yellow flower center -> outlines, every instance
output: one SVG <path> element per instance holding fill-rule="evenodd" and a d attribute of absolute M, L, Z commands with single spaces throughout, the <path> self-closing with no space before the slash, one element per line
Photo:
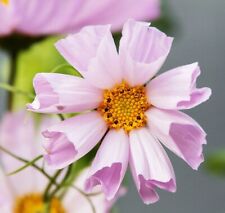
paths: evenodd
<path fill-rule="evenodd" d="M 145 86 L 139 86 L 131 87 L 126 83 L 124 82 L 118 85 L 117 85 L 112 89 L 104 91 L 104 99 L 98 108 L 98 112 L 99 111 L 110 128 L 118 129 L 123 128 L 128 134 L 131 130 L 142 127 L 146 125 L 146 118 L 145 111 L 150 108 L 150 104 L 147 99 L 146 95 Z"/>
<path fill-rule="evenodd" d="M 8 5 L 9 4 L 9 0 L 0 0 L 0 4 L 1 3 L 5 5 Z"/>
<path fill-rule="evenodd" d="M 46 211 L 46 207 L 43 200 L 43 196 L 40 194 L 29 194 L 27 195 L 26 195 L 17 199 L 15 204 L 13 213 L 45 213 Z M 66 212 L 63 207 L 62 204 L 58 198 L 53 198 L 50 204 L 49 213 L 66 213 Z"/>

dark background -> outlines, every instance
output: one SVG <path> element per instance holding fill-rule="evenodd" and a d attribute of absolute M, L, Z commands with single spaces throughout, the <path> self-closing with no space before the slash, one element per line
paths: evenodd
<path fill-rule="evenodd" d="M 224 137 L 225 129 L 225 118 L 224 114 L 225 106 L 225 15 L 225 0 L 169 0 L 170 12 L 174 20 L 175 25 L 169 34 L 175 37 L 173 48 L 162 71 L 182 65 L 188 64 L 197 61 L 199 62 L 202 70 L 202 74 L 199 79 L 198 86 L 207 86 L 212 88 L 213 94 L 210 100 L 204 104 L 186 112 L 199 122 L 208 134 L 208 144 L 204 150 L 206 154 L 225 147 L 225 141 Z M 147 206 L 142 203 L 135 188 L 130 175 L 129 180 L 128 194 L 118 202 L 118 211 L 123 213 L 128 212 L 134 213 L 138 212 L 165 213 L 225 213 L 225 179 L 220 178 L 209 174 L 201 167 L 197 172 L 193 170 L 177 157 L 168 152 L 174 165 L 177 179 L 177 193 L 173 194 L 161 191 L 159 193 L 161 198 L 159 202 L 153 205 Z M 0 89 L 0 105 L 1 113 L 3 112 L 5 103 L 3 93 Z"/>

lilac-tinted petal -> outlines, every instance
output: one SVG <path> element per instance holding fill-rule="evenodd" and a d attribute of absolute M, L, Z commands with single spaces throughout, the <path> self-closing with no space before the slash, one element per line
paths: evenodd
<path fill-rule="evenodd" d="M 122 79 L 122 75 L 119 66 L 119 59 L 112 35 L 110 31 L 110 25 L 104 26 L 91 26 L 83 28 L 80 32 L 76 34 L 70 35 L 64 39 L 62 39 L 55 44 L 58 50 L 70 64 L 71 64 L 90 82 L 94 85 L 101 88 L 108 88 L 114 86 L 115 83 L 119 83 Z"/>
<path fill-rule="evenodd" d="M 209 98 L 211 94 L 211 90 L 208 88 L 199 88 L 201 89 L 196 88 L 196 82 L 197 78 L 200 74 L 200 69 L 197 63 L 195 63 L 188 65 L 179 67 L 164 73 L 160 75 L 154 79 L 148 84 L 147 88 L 147 92 L 149 100 L 151 104 L 159 108 L 166 109 L 187 109 L 192 108 L 200 104 L 205 101 Z"/>
<path fill-rule="evenodd" d="M 74 23 L 70 24 L 70 28 L 73 28 L 76 24 L 81 27 L 87 25 L 106 24 L 111 23 L 113 31 L 121 29 L 125 21 L 129 18 L 133 18 L 137 20 L 153 20 L 160 16 L 160 0 L 143 0 L 139 2 L 135 0 L 125 0 L 121 1 L 109 0 L 99 1 L 97 5 L 95 0 L 88 0 L 84 6 L 81 9 L 74 20 Z M 136 9 L 138 5 L 138 10 Z"/>
<path fill-rule="evenodd" d="M 97 185 L 101 185 L 102 189 L 105 194 L 107 200 L 113 199 L 118 191 L 126 171 L 128 162 L 129 154 L 129 150 L 128 137 L 123 130 L 110 130 L 107 134 L 102 143 L 100 147 L 92 164 L 89 174 L 90 174 L 88 179 L 86 182 L 86 190 L 91 191 L 93 187 Z"/>
<path fill-rule="evenodd" d="M 3 213 L 11 213 L 13 208 L 13 204 L 15 197 L 15 195 L 13 191 L 11 183 L 7 177 L 6 177 L 1 169 L 0 167 L 0 170 L 0 203 L 0 212 Z"/>
<path fill-rule="evenodd" d="M 197 169 L 204 159 L 202 153 L 203 149 L 201 145 L 206 144 L 206 134 L 202 128 L 200 127 L 198 123 L 184 113 L 176 111 L 169 111 L 153 108 L 146 112 L 148 119 L 148 124 L 151 131 L 160 141 L 172 151 L 188 163 L 193 169 Z"/>
<path fill-rule="evenodd" d="M 33 159 L 38 156 L 42 153 L 41 144 L 36 140 L 37 136 L 35 133 L 35 125 L 31 115 L 23 111 L 16 113 L 7 113 L 3 118 L 0 125 L 0 145 L 21 157 L 29 160 Z M 9 177 L 13 189 L 18 195 L 29 192 L 32 190 L 43 190 L 44 185 L 46 182 L 46 178 L 41 174 L 31 167 L 21 172 Z M 1 153 L 0 160 L 6 174 L 16 170 L 25 164 L 21 162 L 4 153 Z M 32 178 L 27 178 L 26 182 L 23 177 L 29 177 L 32 176 Z M 37 163 L 42 163 L 42 160 Z M 18 182 L 22 183 L 24 184 L 18 184 Z M 44 183 L 43 185 L 40 183 Z"/>
<path fill-rule="evenodd" d="M 74 189 L 73 191 L 72 187 L 65 196 L 63 200 L 64 205 L 68 213 L 85 213 L 92 212 L 92 208 L 89 201 L 88 201 L 87 197 L 80 193 L 78 190 Z M 90 199 L 95 207 L 96 213 L 109 213 L 113 205 L 117 200 L 118 199 L 126 193 L 126 188 L 122 187 L 117 194 L 114 199 L 110 201 L 106 200 L 105 196 L 102 192 L 100 188 L 94 190 L 95 196 L 90 196 Z M 85 181 L 88 174 L 88 169 L 84 169 L 79 175 L 76 179 L 74 183 L 75 186 L 82 190 L 84 190 L 85 185 Z M 75 205 L 74 207 L 74 200 L 76 200 L 76 203 L 79 203 L 79 207 L 78 209 Z"/>
<path fill-rule="evenodd" d="M 36 94 L 36 98 L 32 103 L 28 105 L 28 109 L 36 112 L 47 113 L 61 113 L 78 112 L 93 109 L 97 107 L 103 98 L 102 91 L 92 86 L 84 79 L 77 77 L 69 75 L 48 73 L 40 73 L 35 76 L 34 81 L 34 86 Z"/>
<path fill-rule="evenodd" d="M 125 78 L 127 82 L 132 85 L 144 84 L 154 76 L 163 64 L 169 53 L 172 43 L 173 39 L 171 37 L 167 37 L 166 35 L 155 28 L 149 27 L 149 23 L 145 22 L 137 22 L 132 20 L 128 20 L 125 24 L 123 29 L 122 36 L 120 43 L 119 52 Z"/>
<path fill-rule="evenodd" d="M 169 159 L 166 153 L 160 143 L 150 134 L 149 130 L 145 128 L 140 128 L 142 129 L 132 131 L 130 134 L 130 165 L 132 173 L 134 179 L 139 193 L 144 203 L 148 204 L 157 202 L 159 198 L 157 192 L 155 191 L 157 187 L 164 189 L 171 192 L 176 192 L 176 183 L 173 168 Z"/>
<path fill-rule="evenodd" d="M 98 112 L 91 112 L 85 114 L 76 116 L 65 120 L 47 129 L 43 134 L 48 140 L 44 146 L 47 152 L 45 156 L 45 160 L 47 161 L 49 167 L 56 169 L 64 168 L 66 166 L 77 160 L 83 156 L 91 150 L 102 138 L 106 131 L 107 127 L 104 121 Z"/>
<path fill-rule="evenodd" d="M 72 22 L 74 22 L 74 14 L 78 14 L 81 8 L 85 1 L 79 0 L 67 0 L 66 4 L 60 0 L 50 0 L 46 1 L 42 0 L 33 0 L 31 1 L 23 0 L 23 2 L 19 1 L 15 1 L 15 5 L 17 9 L 17 13 L 20 17 L 20 22 L 18 23 L 17 30 L 23 33 L 34 35 L 39 34 L 37 35 L 47 34 L 60 33 L 67 32 L 66 27 Z M 73 30 L 77 29 L 76 25 Z"/>
<path fill-rule="evenodd" d="M 138 3 L 138 10 L 136 9 L 137 5 L 136 0 L 125 0 L 121 1 L 109 0 L 99 1 L 97 5 L 95 0 L 67 0 L 66 3 L 61 0 L 18 0 L 10 0 L 8 5 L 0 4 L 0 15 L 1 13 L 0 22 L 0 35 L 5 35 L 10 33 L 14 30 L 21 33 L 33 35 L 39 35 L 61 33 L 76 32 L 83 27 L 88 25 L 105 24 L 111 23 L 113 27 L 113 30 L 120 30 L 126 19 L 131 17 L 138 19 L 152 20 L 158 17 L 160 13 L 160 0 L 144 0 Z"/>

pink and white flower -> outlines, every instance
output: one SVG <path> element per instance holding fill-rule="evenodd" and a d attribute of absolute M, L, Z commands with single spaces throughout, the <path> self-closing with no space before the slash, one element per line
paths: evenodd
<path fill-rule="evenodd" d="M 33 103 L 28 105 L 28 109 L 35 112 L 48 113 L 61 113 L 84 112 L 52 126 L 43 132 L 44 137 L 48 139 L 45 146 L 47 153 L 45 158 L 49 166 L 56 169 L 62 168 L 79 159 L 91 150 L 100 140 L 101 143 L 89 172 L 89 176 L 86 182 L 86 190 L 90 191 L 95 185 L 101 185 L 104 192 L 109 200 L 113 198 L 117 192 L 123 179 L 129 163 L 137 189 L 143 201 L 147 204 L 156 202 L 159 198 L 155 188 L 164 189 L 171 192 L 176 192 L 176 183 L 173 168 L 169 159 L 160 142 L 188 163 L 193 169 L 197 169 L 203 160 L 202 145 L 206 143 L 206 133 L 193 119 L 178 110 L 189 109 L 198 105 L 207 100 L 211 94 L 211 90 L 207 88 L 196 88 L 196 81 L 201 72 L 197 62 L 176 68 L 155 77 L 169 54 L 173 39 L 146 23 L 129 20 L 124 25 L 118 53 L 111 34 L 109 25 L 103 26 L 91 26 L 83 28 L 80 32 L 57 42 L 56 47 L 66 60 L 80 72 L 84 78 L 61 74 L 45 73 L 38 73 L 34 79 L 34 85 L 36 97 Z"/>
<path fill-rule="evenodd" d="M 66 1 L 58 0 L 0 0 L 0 37 L 14 32 L 23 34 L 36 35 L 41 35 L 74 32 L 87 25 L 102 24 L 106 24 L 111 23 L 113 27 L 113 30 L 119 30 L 127 18 L 135 18 L 139 20 L 153 20 L 160 16 L 160 0 L 141 0 L 137 2 L 136 0 L 98 0 L 98 3 L 94 0 L 68 0 Z"/>
<path fill-rule="evenodd" d="M 30 167 L 12 176 L 6 176 L 4 172 L 8 173 L 14 171 L 24 164 L 2 152 L 1 151 L 0 158 L 3 168 L 0 167 L 0 213 L 22 213 L 41 212 L 42 207 L 40 198 L 43 193 L 45 188 L 49 180 L 36 170 Z M 40 145 L 40 137 L 35 130 L 34 122 L 31 117 L 23 112 L 18 113 L 9 113 L 5 115 L 0 125 L 0 144 L 17 155 L 29 160 L 41 154 L 42 152 Z M 88 199 L 78 191 L 71 188 L 62 200 L 55 200 L 55 201 L 50 212 L 61 213 L 92 213 L 92 208 Z M 117 197 L 112 201 L 107 201 L 103 193 L 98 189 L 95 196 L 91 196 L 90 198 L 94 206 L 97 213 L 104 213 L 109 212 L 116 199 L 124 193 L 124 189 L 121 189 Z M 74 183 L 75 186 L 83 190 L 84 186 L 87 169 L 84 169 Z M 53 121 L 49 119 L 42 122 L 41 128 L 47 125 Z M 23 206 L 23 211 L 19 205 L 21 204 L 22 198 L 27 204 Z M 35 199 L 36 203 L 32 203 L 31 199 Z M 47 171 L 50 175 L 53 171 Z M 41 161 L 39 165 L 43 165 Z M 28 207 L 32 209 L 27 210 Z M 28 205 L 32 204 L 32 206 Z"/>

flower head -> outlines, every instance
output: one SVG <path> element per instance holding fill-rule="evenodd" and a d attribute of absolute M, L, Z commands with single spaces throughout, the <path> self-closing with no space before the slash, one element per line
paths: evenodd
<path fill-rule="evenodd" d="M 82 74 L 83 78 L 60 74 L 46 73 L 38 73 L 34 79 L 34 86 L 36 93 L 36 97 L 33 103 L 28 105 L 29 109 L 36 112 L 49 113 L 62 113 L 79 112 L 83 113 L 52 126 L 42 133 L 48 140 L 45 145 L 47 152 L 45 159 L 52 168 L 62 168 L 84 156 L 100 141 L 102 142 L 92 163 L 86 183 L 86 191 L 90 190 L 97 185 L 101 185 L 108 199 L 112 199 L 117 192 L 122 181 L 129 163 L 133 177 L 139 193 L 145 203 L 154 203 L 159 199 L 155 188 L 160 188 L 172 192 L 176 191 L 176 183 L 173 168 L 169 159 L 160 142 L 188 163 L 193 169 L 197 169 L 203 160 L 202 145 L 206 143 L 206 133 L 192 118 L 177 110 L 188 109 L 194 107 L 207 100 L 212 92 L 209 88 L 196 88 L 196 80 L 200 73 L 200 69 L 197 63 L 175 68 L 156 77 L 154 77 L 163 64 L 170 50 L 173 39 L 146 23 L 129 20 L 124 25 L 118 54 L 110 30 L 110 26 L 104 26 L 86 27 L 79 32 L 57 42 L 56 46 L 60 53 Z"/>
<path fill-rule="evenodd" d="M 141 0 L 137 3 L 137 0 L 123 0 L 119 1 L 111 0 L 106 1 L 102 0 L 98 1 L 98 3 L 94 0 L 67 0 L 66 2 L 61 0 L 47 0 L 49 1 L 41 0 L 0 0 L 0 37 L 14 33 L 33 35 L 37 36 L 38 35 L 54 34 L 74 32 L 87 25 L 100 24 L 106 24 L 111 23 L 114 30 L 119 30 L 126 19 L 132 17 L 141 20 L 152 20 L 157 18 L 160 13 L 160 0 Z M 138 10 L 137 9 L 137 4 L 138 4 Z"/>
<path fill-rule="evenodd" d="M 48 179 L 36 170 L 30 167 L 19 173 L 7 177 L 5 174 L 13 171 L 24 165 L 21 162 L 1 152 L 0 158 L 3 168 L 0 166 L 0 213 L 31 213 L 44 212 L 45 205 L 44 204 L 44 192 L 45 188 L 48 183 Z M 5 115 L 0 125 L 0 144 L 12 152 L 26 159 L 32 159 L 41 153 L 41 150 L 39 141 L 40 137 L 35 130 L 33 119 L 23 112 L 18 113 L 9 113 Z M 57 196 L 53 197 L 50 203 L 50 213 L 87 213 L 92 212 L 92 207 L 86 197 L 78 191 L 72 188 L 70 188 L 62 200 Z M 105 213 L 109 211 L 118 197 L 124 194 L 124 189 L 121 189 L 116 199 L 111 202 L 107 201 L 106 200 L 104 194 L 99 189 L 95 191 L 96 195 L 89 197 L 94 206 L 97 213 Z M 84 169 L 77 178 L 74 183 L 75 186 L 82 190 L 84 189 L 84 184 L 87 173 L 87 169 Z M 41 124 L 41 128 L 52 123 L 52 119 L 45 119 Z M 44 169 L 49 175 L 54 171 Z"/>

